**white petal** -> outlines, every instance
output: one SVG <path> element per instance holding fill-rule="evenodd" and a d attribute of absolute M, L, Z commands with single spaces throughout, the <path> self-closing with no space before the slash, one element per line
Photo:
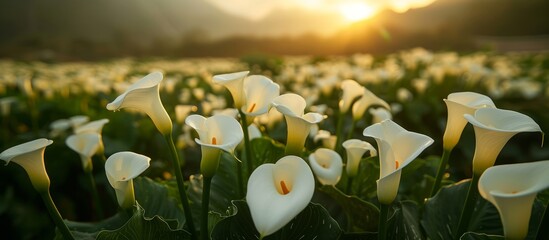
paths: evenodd
<path fill-rule="evenodd" d="M 243 96 L 243 86 L 244 78 L 248 75 L 249 71 L 244 71 L 240 72 L 217 75 L 213 76 L 213 82 L 225 86 L 230 92 L 233 98 L 234 103 L 236 108 L 240 108 L 244 104 L 243 101 L 245 100 Z"/>
<path fill-rule="evenodd" d="M 264 76 L 258 75 L 253 75 L 248 77 L 244 81 L 244 92 L 246 99 L 246 104 L 242 107 L 242 111 L 248 115 L 255 116 L 267 113 L 271 104 L 272 100 L 279 95 L 280 89 L 279 85 L 275 83 L 270 79 Z"/>
<path fill-rule="evenodd" d="M 145 171 L 149 167 L 150 163 L 150 158 L 146 156 L 131 152 L 126 151 L 122 152 L 118 152 L 110 156 L 105 163 L 105 168 L 109 182 L 113 188 L 117 188 L 118 182 L 122 182 L 127 181 L 136 177 Z"/>
<path fill-rule="evenodd" d="M 252 173 L 248 182 L 248 191 L 246 197 L 247 202 L 256 228 L 262 236 L 266 236 L 275 232 L 284 226 L 303 210 L 309 203 L 314 192 L 314 177 L 309 167 L 302 158 L 294 156 L 287 156 L 278 160 L 276 164 L 264 164 L 260 166 Z M 283 180 L 289 191 L 286 195 L 281 192 L 281 182 Z"/>
<path fill-rule="evenodd" d="M 91 122 L 85 123 L 87 124 L 82 125 L 75 129 L 75 133 L 91 132 L 95 132 L 96 133 L 101 134 L 103 126 L 109 122 L 109 119 L 99 119 L 101 120 L 96 120 Z"/>
<path fill-rule="evenodd" d="M 355 99 L 361 96 L 364 92 L 363 88 L 360 84 L 353 80 L 345 80 L 341 83 L 341 87 L 343 91 L 342 97 L 340 101 L 339 102 L 339 107 L 340 111 L 344 113 L 348 111 L 351 106 L 351 105 Z"/>
<path fill-rule="evenodd" d="M 343 164 L 341 156 L 336 152 L 330 149 L 324 148 L 319 148 L 313 153 L 309 157 L 309 161 L 311 168 L 315 174 L 319 182 L 324 185 L 335 185 L 339 182 L 342 172 Z"/>
<path fill-rule="evenodd" d="M 304 98 L 299 95 L 291 93 L 287 93 L 279 96 L 274 99 L 273 99 L 272 103 L 275 108 L 280 112 L 285 115 L 293 116 L 297 116 L 301 117 L 304 113 L 305 108 L 306 106 L 306 102 Z"/>

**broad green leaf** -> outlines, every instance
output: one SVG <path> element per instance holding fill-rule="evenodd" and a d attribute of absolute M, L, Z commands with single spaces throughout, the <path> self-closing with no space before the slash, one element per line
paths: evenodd
<path fill-rule="evenodd" d="M 458 224 L 462 209 L 468 190 L 470 183 L 469 179 L 442 188 L 434 197 L 427 200 L 424 206 L 423 217 L 421 223 L 426 232 L 427 236 L 432 239 L 452 239 L 454 236 L 454 231 Z M 494 206 L 479 196 L 470 222 L 469 230 L 482 233 L 502 235 L 503 231 L 497 210 Z"/>
<path fill-rule="evenodd" d="M 311 202 L 306 208 L 293 219 L 288 224 L 278 231 L 270 235 L 263 238 L 267 240 L 272 239 L 325 239 L 329 240 L 334 239 L 338 239 L 342 232 L 335 220 L 329 216 L 328 212 L 321 206 Z M 235 215 L 226 218 L 220 221 L 215 227 L 212 232 L 212 239 L 259 239 L 259 234 L 255 228 L 249 209 L 245 201 L 232 201 L 237 210 Z"/>
<path fill-rule="evenodd" d="M 139 177 L 134 180 L 134 185 L 136 201 L 145 209 L 145 217 L 149 217 L 160 216 L 168 222 L 172 222 L 168 220 L 177 220 L 176 228 L 181 228 L 185 222 L 185 218 L 183 210 L 179 206 L 179 199 L 176 199 L 169 195 L 168 186 L 169 185 L 154 181 L 146 177 Z"/>
<path fill-rule="evenodd" d="M 435 176 L 440 162 L 440 157 L 436 156 L 432 156 L 425 159 L 418 158 L 413 161 L 402 170 L 402 175 L 399 188 L 398 198 L 405 200 L 413 200 L 418 203 L 422 203 L 425 197 L 428 197 L 431 191 L 434 180 L 433 176 Z M 446 185 L 446 182 L 442 183 Z"/>
<path fill-rule="evenodd" d="M 361 199 L 369 201 L 377 198 L 377 191 L 376 193 L 377 185 L 376 181 L 379 177 L 379 157 L 369 157 L 361 160 L 358 173 L 353 179 L 352 186 L 352 190 L 350 195 L 355 195 Z M 338 185 L 337 185 L 339 189 L 345 189 L 347 184 L 348 178 L 347 174 L 343 174 L 343 175 Z"/>
<path fill-rule="evenodd" d="M 272 139 L 267 137 L 262 137 L 260 138 L 256 138 L 251 141 L 252 150 L 254 158 L 254 167 L 257 167 L 262 164 L 267 163 L 275 163 L 276 161 L 284 156 L 285 148 L 283 144 L 279 143 Z"/>
<path fill-rule="evenodd" d="M 393 211 L 394 211 L 388 222 L 388 230 L 387 235 L 388 239 L 424 239 L 424 238 L 419 220 L 419 211 L 418 206 L 415 202 L 411 201 L 403 201 L 393 205 Z"/>
<path fill-rule="evenodd" d="M 319 190 L 329 195 L 343 210 L 347 216 L 354 229 L 362 231 L 366 231 L 373 232 L 377 231 L 379 222 L 379 209 L 374 205 L 370 203 L 360 199 L 354 196 L 350 196 L 346 195 L 337 189 L 331 186 L 323 186 Z"/>
<path fill-rule="evenodd" d="M 161 218 L 157 216 L 150 218 L 145 217 L 145 212 L 143 208 L 137 204 L 134 214 L 126 224 L 120 228 L 115 230 L 105 230 L 100 232 L 97 237 L 98 240 L 121 239 L 140 239 L 144 240 L 151 239 L 149 240 L 166 239 L 190 239 L 190 234 L 183 230 L 175 230 L 171 229 L 168 223 L 167 223 Z"/>
<path fill-rule="evenodd" d="M 490 235 L 482 233 L 466 232 L 460 238 L 460 240 L 503 240 L 506 239 L 502 236 L 494 235 Z"/>

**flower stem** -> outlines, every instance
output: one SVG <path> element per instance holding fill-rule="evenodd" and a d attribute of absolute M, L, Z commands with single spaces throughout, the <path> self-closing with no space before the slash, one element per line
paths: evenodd
<path fill-rule="evenodd" d="M 546 206 L 545 210 L 537 230 L 537 237 L 534 239 L 549 239 L 549 229 L 543 226 L 549 226 L 549 205 L 547 206 Z"/>
<path fill-rule="evenodd" d="M 237 172 L 238 190 L 238 196 L 239 198 L 243 198 L 244 196 L 244 187 L 243 176 L 243 172 L 242 168 L 243 168 L 242 164 L 244 164 L 240 161 L 237 161 L 236 165 L 237 167 Z"/>
<path fill-rule="evenodd" d="M 388 215 L 389 205 L 380 203 L 380 209 L 379 222 L 378 239 L 381 240 L 385 240 L 387 239 L 386 234 L 387 236 L 387 217 Z"/>
<path fill-rule="evenodd" d="M 185 214 L 186 222 L 188 229 L 191 235 L 191 239 L 196 239 L 196 235 L 194 223 L 191 212 L 191 210 L 184 184 L 183 173 L 182 175 L 179 158 L 171 133 L 163 135 L 169 146 L 173 164 L 174 166 L 174 170 L 182 204 L 184 209 L 183 209 Z"/>
<path fill-rule="evenodd" d="M 345 139 L 351 139 L 353 136 L 354 131 L 356 124 L 356 120 L 353 118 L 349 131 L 347 135 L 347 138 Z"/>
<path fill-rule="evenodd" d="M 103 219 L 104 215 L 102 204 L 100 200 L 96 184 L 93 175 L 92 171 L 86 171 L 86 175 L 87 175 L 89 180 L 91 189 L 90 189 L 96 212 L 99 219 Z"/>
<path fill-rule="evenodd" d="M 204 240 L 209 240 L 208 221 L 209 203 L 211 182 L 213 177 L 204 177 L 203 181 L 202 202 L 201 226 L 201 239 Z"/>
<path fill-rule="evenodd" d="M 70 240 L 74 239 L 73 235 L 72 234 L 63 220 L 52 199 L 49 190 L 48 190 L 41 193 L 40 194 L 52 219 L 57 227 L 60 231 L 63 236 L 66 240 Z"/>
<path fill-rule="evenodd" d="M 352 193 L 352 187 L 353 179 L 355 178 L 351 177 L 348 177 L 347 179 L 347 183 L 345 191 L 346 194 L 351 195 Z"/>
<path fill-rule="evenodd" d="M 441 159 L 441 160 L 433 187 L 430 194 L 430 197 L 432 197 L 436 194 L 440 187 L 441 183 L 443 177 L 447 166 L 448 160 L 452 150 L 450 149 L 451 150 L 444 149 Z"/>
<path fill-rule="evenodd" d="M 470 183 L 464 206 L 461 213 L 459 222 L 455 237 L 455 239 L 459 239 L 468 229 L 469 224 L 479 194 L 478 191 L 478 181 L 480 176 L 474 174 Z"/>
<path fill-rule="evenodd" d="M 247 169 L 248 171 L 247 176 L 251 175 L 252 171 L 253 171 L 254 165 L 253 166 L 254 161 L 252 153 L 252 150 L 250 142 L 249 133 L 248 128 L 247 117 L 239 108 L 239 112 L 242 126 L 243 134 L 244 145 L 246 156 L 246 161 Z"/>
<path fill-rule="evenodd" d="M 346 115 L 342 112 L 340 112 L 338 116 L 337 122 L 336 125 L 336 142 L 335 151 L 339 153 L 340 153 L 341 149 L 342 135 L 343 134 L 342 131 L 344 119 L 344 115 Z"/>

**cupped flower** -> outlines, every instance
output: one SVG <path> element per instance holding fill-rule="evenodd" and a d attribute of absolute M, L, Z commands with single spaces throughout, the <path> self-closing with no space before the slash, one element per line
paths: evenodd
<path fill-rule="evenodd" d="M 341 88 L 343 92 L 342 96 L 338 104 L 339 104 L 339 109 L 341 113 L 346 113 L 352 105 L 356 100 L 358 98 L 364 93 L 363 88 L 360 84 L 353 80 L 344 80 L 341 84 Z"/>
<path fill-rule="evenodd" d="M 109 110 L 116 111 L 125 108 L 131 108 L 143 112 L 149 116 L 159 131 L 164 135 L 171 134 L 172 130 L 172 122 L 161 101 L 159 93 L 159 85 L 163 77 L 162 73 L 158 72 L 153 72 L 144 77 L 130 86 L 123 94 L 119 96 L 111 103 L 107 104 L 106 108 Z"/>
<path fill-rule="evenodd" d="M 87 132 L 95 133 L 99 134 L 99 148 L 96 153 L 99 154 L 103 154 L 104 152 L 104 146 L 102 138 L 102 130 L 105 124 L 109 123 L 109 119 L 99 119 L 101 120 L 97 120 L 89 122 L 75 129 L 75 133 L 77 134 L 82 133 L 89 133 Z"/>
<path fill-rule="evenodd" d="M 388 204 L 393 202 L 397 194 L 400 182 L 400 178 L 402 169 L 411 162 L 426 148 L 434 142 L 431 138 L 425 135 L 408 131 L 391 120 L 386 120 L 380 123 L 374 124 L 363 130 L 363 135 L 374 138 L 378 146 L 378 150 L 380 162 L 380 178 L 377 182 L 377 191 L 379 203 Z"/>
<path fill-rule="evenodd" d="M 271 101 L 280 94 L 280 89 L 279 85 L 275 83 L 270 79 L 264 76 L 260 75 L 253 75 L 245 78 L 244 83 L 244 98 L 245 98 L 241 111 L 245 114 L 249 116 L 258 116 L 267 113 L 271 105 Z"/>
<path fill-rule="evenodd" d="M 299 157 L 293 156 L 287 156 L 280 159 L 274 164 L 263 164 L 253 171 L 249 179 L 247 189 L 246 200 L 249 207 L 254 224 L 256 228 L 262 237 L 272 234 L 283 227 L 302 211 L 309 203 L 313 195 L 315 186 L 313 173 L 305 161 Z"/>
<path fill-rule="evenodd" d="M 480 177 L 478 186 L 480 195 L 487 200 L 494 204 L 498 210 L 503 223 L 505 239 L 525 239 L 528 233 L 528 229 L 533 203 L 536 197 L 537 193 L 545 189 L 549 188 L 549 160 L 534 162 L 494 166 L 487 169 Z"/>
<path fill-rule="evenodd" d="M 135 178 L 145 171 L 149 166 L 150 158 L 140 154 L 124 151 L 126 152 L 118 152 L 110 156 L 105 163 L 105 168 L 107 179 L 111 186 L 115 189 L 117 200 L 120 206 L 125 209 L 131 208 L 135 203 L 135 197 L 133 185 L 133 179 Z"/>
<path fill-rule="evenodd" d="M 318 148 L 316 151 L 309 155 L 309 160 L 310 166 L 317 178 L 320 183 L 324 185 L 336 185 L 339 181 L 341 177 L 343 165 L 342 158 L 338 153 L 333 150 L 326 148 Z"/>
<path fill-rule="evenodd" d="M 446 150 L 452 150 L 456 146 L 467 123 L 467 120 L 462 116 L 465 114 L 473 114 L 477 109 L 484 108 L 495 108 L 495 105 L 489 97 L 475 92 L 459 92 L 455 93 L 452 93 L 448 95 L 447 99 L 443 99 L 447 107 L 448 115 L 446 127 L 443 138 L 443 148 Z"/>
<path fill-rule="evenodd" d="M 366 88 L 362 88 L 363 93 L 361 97 L 353 104 L 352 111 L 353 119 L 356 121 L 362 118 L 367 109 L 372 106 L 379 106 L 383 107 L 388 110 L 392 109 L 391 108 L 389 104 L 385 101 L 377 96 L 369 90 Z"/>
<path fill-rule="evenodd" d="M 512 136 L 520 132 L 542 132 L 540 126 L 531 118 L 523 114 L 514 111 L 492 108 L 483 108 L 475 111 L 474 115 L 466 114 L 464 116 L 467 121 L 473 125 L 475 133 L 476 145 L 473 160 L 473 173 L 479 176 L 488 168 L 494 165 L 495 161 L 501 150 Z"/>
<path fill-rule="evenodd" d="M 191 115 L 186 118 L 185 123 L 197 131 L 199 138 L 194 141 L 200 145 L 201 145 L 202 156 L 201 165 L 201 173 L 205 176 L 213 176 L 215 173 L 219 164 L 219 157 L 222 150 L 234 155 L 234 150 L 243 139 L 243 132 L 242 127 L 235 118 L 223 115 L 215 115 L 208 118 L 198 115 Z"/>
<path fill-rule="evenodd" d="M 243 105 L 245 100 L 244 97 L 244 87 L 243 89 L 244 82 L 244 78 L 248 75 L 249 71 L 238 72 L 225 74 L 215 75 L 213 77 L 213 82 L 225 86 L 230 92 L 233 98 L 234 103 L 236 108 L 240 109 Z"/>
<path fill-rule="evenodd" d="M 359 167 L 359 165 L 363 155 L 368 151 L 369 151 L 370 156 L 377 156 L 377 152 L 375 148 L 368 142 L 357 139 L 350 139 L 345 141 L 342 145 L 346 151 L 346 160 L 347 158 L 346 167 L 346 171 L 348 176 L 353 177 L 357 175 Z"/>
<path fill-rule="evenodd" d="M 101 137 L 98 133 L 92 132 L 85 132 L 83 133 L 75 134 L 68 137 L 65 142 L 69 148 L 78 153 L 82 161 L 84 172 L 91 172 L 93 168 L 92 162 L 92 158 L 97 152 L 101 146 Z"/>
<path fill-rule="evenodd" d="M 306 105 L 305 99 L 299 95 L 291 93 L 285 94 L 276 97 L 272 102 L 273 106 L 281 113 L 285 116 L 287 127 L 287 133 L 286 154 L 295 154 L 299 155 L 301 153 L 310 130 L 313 125 L 323 120 L 324 116 L 320 114 L 311 112 L 306 114 L 304 112 Z"/>
<path fill-rule="evenodd" d="M 27 173 L 34 188 L 41 193 L 48 191 L 50 184 L 50 180 L 46 171 L 44 161 L 44 152 L 46 147 L 53 143 L 52 140 L 41 138 L 12 147 L 0 153 L 0 159 L 6 161 L 6 165 L 10 162 L 14 162 L 21 166 Z"/>

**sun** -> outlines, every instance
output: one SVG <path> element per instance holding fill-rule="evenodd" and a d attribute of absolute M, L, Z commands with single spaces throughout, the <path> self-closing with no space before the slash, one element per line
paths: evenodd
<path fill-rule="evenodd" d="M 362 2 L 347 2 L 349 3 L 344 3 L 339 6 L 339 10 L 341 15 L 348 21 L 350 22 L 354 22 L 369 18 L 373 16 L 376 13 L 375 8 Z"/>

